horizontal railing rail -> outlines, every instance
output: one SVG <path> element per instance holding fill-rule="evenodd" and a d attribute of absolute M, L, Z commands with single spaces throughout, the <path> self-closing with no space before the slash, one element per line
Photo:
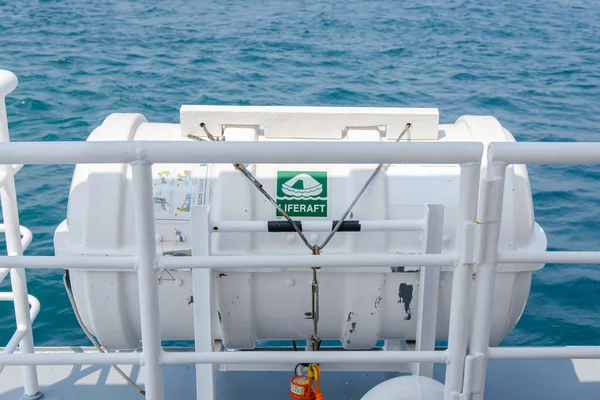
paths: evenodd
<path fill-rule="evenodd" d="M 175 364 L 217 364 L 270 363 L 388 363 L 428 362 L 445 363 L 449 361 L 447 351 L 428 351 L 394 352 L 378 351 L 314 352 L 280 351 L 272 352 L 262 351 L 258 352 L 244 351 L 206 352 L 188 352 L 184 351 L 170 352 L 161 352 L 158 362 L 160 365 Z M 110 353 L 46 353 L 1 355 L 3 365 L 48 365 L 119 364 L 143 364 L 143 352 L 112 352 Z"/>
<path fill-rule="evenodd" d="M 337 232 L 422 232 L 425 228 L 425 223 L 421 220 L 368 220 L 352 221 L 348 220 L 343 223 Z M 229 221 L 224 220 L 220 221 L 211 221 L 210 225 L 213 232 L 225 233 L 262 232 L 294 232 L 293 227 L 286 221 Z M 302 231 L 313 232 L 330 232 L 338 221 L 316 221 L 308 220 L 306 221 L 295 221 Z"/>
<path fill-rule="evenodd" d="M 600 252 L 576 251 L 558 251 L 530 252 L 520 251 L 503 251 L 498 253 L 498 263 L 517 263 L 562 264 L 600 264 Z"/>
<path fill-rule="evenodd" d="M 16 258 L 9 256 L 0 256 L 0 268 L 6 267 L 38 269 L 40 268 L 57 269 L 92 269 L 115 270 L 132 270 L 136 268 L 136 260 L 135 256 L 112 256 L 108 257 L 104 256 L 25 256 Z"/>
<path fill-rule="evenodd" d="M 538 142 L 509 142 L 507 143 L 491 143 L 488 148 L 488 162 L 493 163 L 516 164 L 600 164 L 600 143 L 592 142 L 587 143 L 577 142 L 562 142 L 558 143 Z"/>
<path fill-rule="evenodd" d="M 346 267 L 350 268 L 369 267 L 414 266 L 432 267 L 454 266 L 457 257 L 453 254 L 392 254 L 388 255 L 372 254 L 338 255 L 321 255 L 317 257 L 310 255 L 283 255 L 226 256 L 202 256 L 180 257 L 163 257 L 157 264 L 156 269 L 166 268 L 175 269 L 201 268 L 224 269 L 249 268 L 333 268 Z"/>
<path fill-rule="evenodd" d="M 451 253 L 439 254 L 393 254 L 385 255 L 368 253 L 353 255 L 322 255 L 317 261 L 313 257 L 302 254 L 261 255 L 247 256 L 196 256 L 174 257 L 158 257 L 154 269 L 182 269 L 199 268 L 222 269 L 251 268 L 270 268 L 281 267 L 281 256 L 293 256 L 292 260 L 286 262 L 288 268 L 304 268 L 321 267 L 325 268 L 340 267 L 388 267 L 397 265 L 427 267 L 455 267 L 457 256 Z M 0 278 L 10 270 L 9 266 L 20 268 L 41 269 L 46 268 L 67 269 L 136 270 L 136 256 L 28 256 L 17 259 L 6 256 L 0 256 Z M 499 252 L 498 264 L 514 263 L 531 264 L 600 264 L 600 252 L 566 251 L 527 252 L 519 251 L 509 252 Z"/>
<path fill-rule="evenodd" d="M 506 347 L 490 347 L 487 352 L 487 356 L 492 359 L 579 359 L 600 359 L 600 346 L 581 346 L 549 347 Z"/>
<path fill-rule="evenodd" d="M 385 142 L 210 142 L 154 141 L 122 141 L 82 142 L 22 142 L 0 143 L 0 161 L 4 164 L 76 164 L 133 163 L 137 162 L 150 163 L 232 163 L 303 164 L 391 164 L 395 163 L 410 164 L 458 164 L 474 162 L 480 163 L 483 147 L 482 142 L 437 142 L 431 143 L 411 142 L 405 143 Z"/>

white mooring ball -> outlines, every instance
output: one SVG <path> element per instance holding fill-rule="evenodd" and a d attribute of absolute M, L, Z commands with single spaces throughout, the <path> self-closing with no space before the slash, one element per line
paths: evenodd
<path fill-rule="evenodd" d="M 385 381 L 374 387 L 363 396 L 361 400 L 444 400 L 444 385 L 436 380 L 426 377 L 411 375 L 409 376 L 402 376 Z"/>

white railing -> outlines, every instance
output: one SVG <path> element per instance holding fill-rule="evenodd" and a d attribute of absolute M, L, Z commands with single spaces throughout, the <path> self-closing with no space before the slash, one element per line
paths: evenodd
<path fill-rule="evenodd" d="M 34 353 L 34 348 L 32 330 L 32 322 L 36 317 L 39 310 L 39 302 L 32 296 L 28 295 L 25 270 L 20 268 L 0 268 L 0 283 L 9 273 L 11 281 L 11 292 L 2 294 L 1 300 L 12 300 L 14 306 L 17 329 L 0 356 L 6 356 L 15 351 L 18 343 L 21 354 Z M 9 257 L 21 256 L 31 241 L 32 237 L 30 230 L 20 226 L 14 178 L 14 174 L 21 169 L 23 165 L 13 165 L 13 163 L 6 163 L 0 166 L 0 199 L 4 224 L 2 228 L 6 236 L 6 249 Z M 15 89 L 18 83 L 16 76 L 8 71 L 0 70 L 0 142 L 10 142 L 5 101 L 5 97 Z M 24 395 L 34 399 L 39 395 L 36 365 L 28 365 L 23 367 Z M 4 364 L 0 363 L 0 369 L 4 368 Z"/>
<path fill-rule="evenodd" d="M 445 399 L 482 398 L 486 363 L 488 358 L 600 358 L 600 347 L 524 348 L 488 348 L 496 264 L 522 262 L 596 263 L 600 261 L 600 252 L 498 252 L 498 245 L 505 171 L 509 163 L 600 163 L 600 144 L 562 144 L 558 146 L 542 144 L 494 143 L 489 148 L 487 176 L 480 182 L 482 143 L 361 143 L 145 142 L 52 142 L 48 143 L 0 143 L 0 163 L 4 164 L 2 203 L 9 257 L 0 257 L 0 272 L 11 267 L 12 296 L 15 306 L 20 353 L 0 355 L 0 365 L 24 365 L 25 393 L 33 397 L 38 391 L 35 365 L 128 364 L 144 364 L 146 375 L 146 397 L 150 400 L 164 399 L 162 368 L 169 364 L 197 364 L 198 372 L 199 400 L 214 397 L 214 364 L 273 363 L 446 363 Z M 156 256 L 151 165 L 158 162 L 197 163 L 302 163 L 333 164 L 380 163 L 459 164 L 461 169 L 455 252 L 450 254 L 403 254 L 368 256 L 352 255 L 293 256 L 210 256 L 207 245 L 212 227 L 209 221 L 207 207 L 194 207 L 203 223 L 193 227 L 194 257 L 160 257 Z M 288 267 L 307 268 L 355 267 L 364 266 L 417 265 L 427 269 L 443 266 L 453 267 L 451 306 L 448 347 L 446 351 L 328 352 L 213 352 L 206 323 L 210 323 L 211 289 L 195 292 L 199 297 L 193 302 L 207 305 L 194 310 L 195 328 L 196 352 L 164 352 L 161 347 L 156 269 L 192 269 L 206 279 L 212 269 Z M 13 178 L 14 164 L 62 164 L 67 163 L 127 163 L 132 164 L 135 206 L 136 255 L 113 257 L 76 256 L 62 257 L 22 257 L 21 237 Z M 142 351 L 131 353 L 34 353 L 30 324 L 39 307 L 34 300 L 30 311 L 24 268 L 65 268 L 137 270 L 141 317 Z M 479 268 L 472 327 L 468 319 L 470 274 L 475 266 Z M 16 80 L 0 71 L 0 98 L 16 87 Z M 9 141 L 4 102 L 0 101 L 0 128 L 3 141 Z M 232 222 L 228 229 L 241 229 Z M 468 329 L 471 339 L 467 355 Z M 213 387 L 208 396 L 206 387 Z M 11 339 L 9 350 L 15 346 Z"/>
<path fill-rule="evenodd" d="M 480 163 L 483 147 L 481 143 L 392 143 L 370 145 L 349 143 L 334 146 L 330 143 L 310 144 L 310 161 L 303 157 L 302 162 L 326 164 L 371 163 L 442 163 L 461 164 L 459 212 L 457 231 L 457 254 L 429 254 L 415 255 L 403 254 L 368 256 L 352 255 L 296 256 L 290 259 L 283 256 L 212 256 L 208 255 L 179 258 L 156 256 L 151 163 L 169 161 L 235 163 L 242 159 L 244 163 L 285 163 L 296 162 L 281 154 L 298 154 L 298 143 L 269 143 L 268 149 L 258 143 L 205 143 L 129 142 L 78 143 L 52 142 L 48 143 L 9 143 L 0 145 L 0 162 L 29 164 L 88 163 L 131 163 L 133 171 L 137 255 L 133 257 L 36 257 L 0 258 L 0 266 L 11 266 L 15 268 L 47 268 L 52 267 L 136 269 L 138 274 L 142 331 L 142 352 L 138 354 L 16 354 L 0 356 L 0 365 L 12 365 L 124 363 L 139 362 L 144 364 L 149 377 L 146 386 L 146 396 L 150 399 L 163 399 L 162 365 L 174 363 L 213 364 L 218 363 L 295 362 L 397 363 L 414 362 L 452 362 L 448 367 L 447 387 L 452 388 L 452 392 L 460 390 L 467 343 L 467 309 L 462 306 L 467 300 L 468 273 L 472 261 L 469 252 L 472 230 L 466 228 L 475 226 Z M 449 346 L 447 351 L 430 351 L 374 353 L 367 352 L 317 353 L 278 352 L 276 357 L 264 353 L 210 352 L 183 353 L 162 351 L 158 321 L 158 298 L 156 269 L 203 269 L 290 267 L 357 267 L 366 265 L 376 266 L 405 265 L 417 265 L 427 267 L 455 266 L 452 303 L 455 311 L 451 314 Z M 205 231 L 207 236 L 211 229 L 207 223 Z"/>
<path fill-rule="evenodd" d="M 493 301 L 493 291 L 496 273 L 496 268 L 499 263 L 564 263 L 568 264 L 583 263 L 598 263 L 600 259 L 600 252 L 540 252 L 530 253 L 522 251 L 499 253 L 498 247 L 503 197 L 503 182 L 508 164 L 600 164 L 600 143 L 491 143 L 488 148 L 488 164 L 487 177 L 482 180 L 482 189 L 478 222 L 483 226 L 482 235 L 483 239 L 479 244 L 477 263 L 479 268 L 469 351 L 466 359 L 462 392 L 472 399 L 482 399 L 486 372 L 486 360 L 492 358 L 512 359 L 551 358 L 600 358 L 600 346 L 563 347 L 489 347 L 491 316 Z"/>

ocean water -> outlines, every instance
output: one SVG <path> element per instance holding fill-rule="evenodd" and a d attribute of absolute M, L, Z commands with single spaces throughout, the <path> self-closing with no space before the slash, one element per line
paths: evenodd
<path fill-rule="evenodd" d="M 174 1 L 159 3 L 151 1 L 36 1 L 0 2 L 0 68 L 15 71 L 21 83 L 7 102 L 12 140 L 19 141 L 82 140 L 112 112 L 141 112 L 151 121 L 177 122 L 180 104 L 380 106 L 439 107 L 442 122 L 452 122 L 464 114 L 494 115 L 521 141 L 598 141 L 600 120 L 600 9 L 594 1 L 421 1 L 417 2 L 334 0 L 325 2 L 241 1 Z M 549 265 L 534 274 L 532 292 L 521 321 L 503 343 L 517 345 L 600 344 L 600 271 L 594 266 Z M 551 250 L 596 250 L 600 244 L 600 168 L 589 166 L 540 166 L 529 168 L 537 221 L 545 228 Z M 33 230 L 34 240 L 26 254 L 53 255 L 52 235 L 55 228 L 65 217 L 72 166 L 26 166 L 17 176 L 21 222 Z M 88 344 L 71 311 L 58 270 L 29 270 L 29 291 L 40 299 L 43 308 L 34 325 L 37 345 Z M 15 328 L 11 305 L 0 302 L 0 343 L 6 343 Z"/>

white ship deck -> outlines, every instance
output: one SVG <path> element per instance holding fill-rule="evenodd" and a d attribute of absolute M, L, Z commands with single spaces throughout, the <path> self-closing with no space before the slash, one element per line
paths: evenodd
<path fill-rule="evenodd" d="M 600 360 L 489 360 L 486 383 L 486 400 L 567 399 L 590 400 L 600 398 Z M 139 399 L 143 398 L 110 366 L 69 365 L 65 366 L 38 366 L 40 389 L 45 400 L 70 400 Z M 261 399 L 289 399 L 288 390 L 292 371 L 263 372 L 221 371 L 217 379 L 218 400 Z M 373 386 L 394 376 L 394 373 L 376 372 L 324 372 L 322 376 L 322 390 L 327 400 L 358 400 Z M 167 365 L 164 370 L 165 399 L 196 400 L 194 365 Z M 18 400 L 23 394 L 21 367 L 8 366 L 0 376 L 0 400 Z M 122 369 L 140 385 L 144 385 L 144 367 L 123 365 Z M 445 365 L 435 365 L 434 377 L 443 382 Z M 89 348 L 52 348 L 64 352 L 95 351 Z M 47 349 L 35 349 L 42 352 Z"/>

